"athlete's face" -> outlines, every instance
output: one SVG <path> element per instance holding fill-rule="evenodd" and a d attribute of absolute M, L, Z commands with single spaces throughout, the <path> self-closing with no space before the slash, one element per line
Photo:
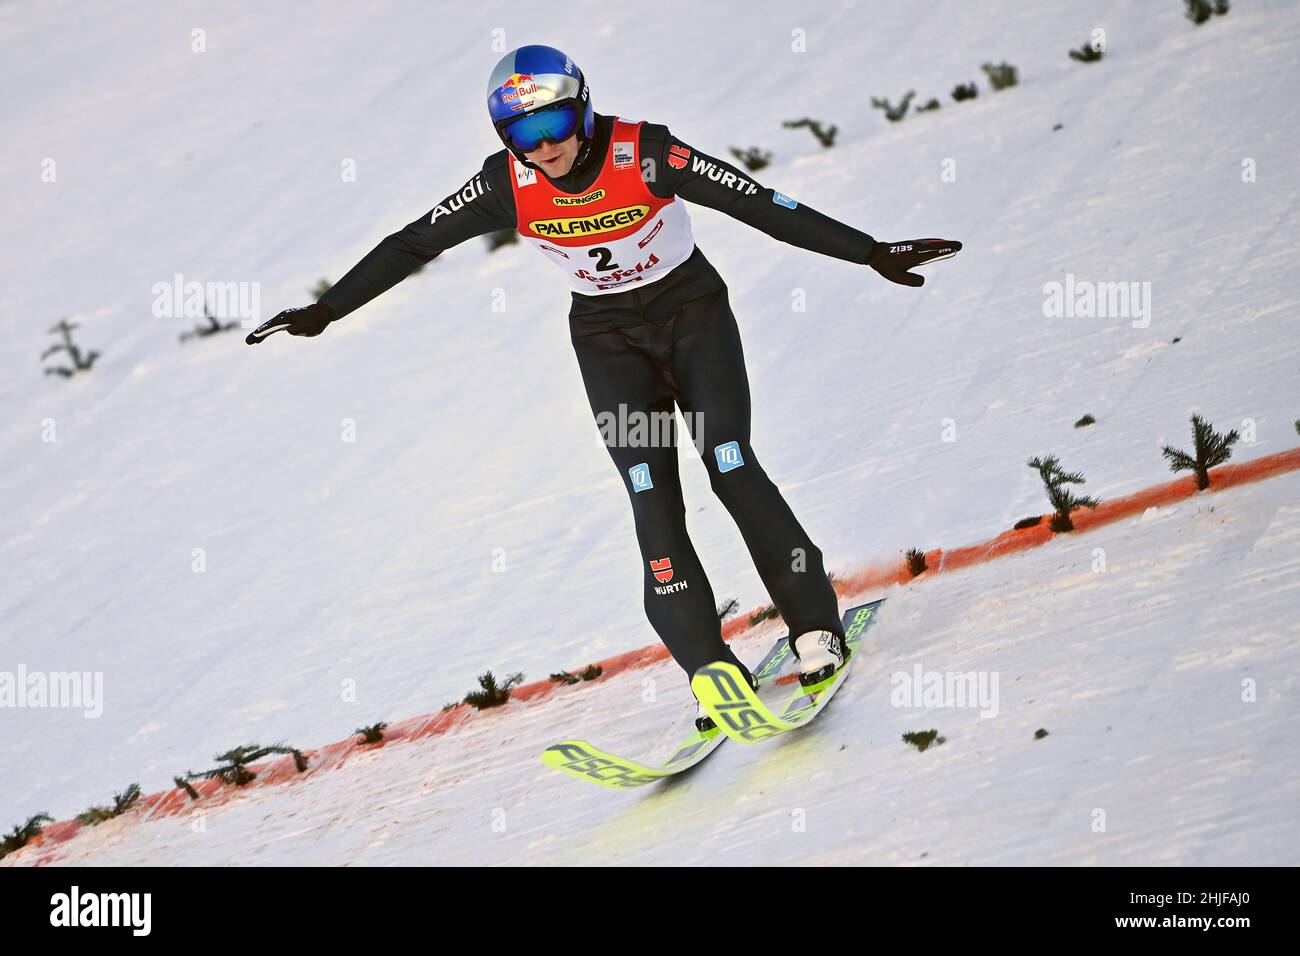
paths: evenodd
<path fill-rule="evenodd" d="M 535 150 L 524 154 L 528 161 L 538 166 L 551 178 L 558 178 L 567 174 L 572 168 L 579 149 L 579 141 L 576 133 L 559 144 L 544 142 Z"/>

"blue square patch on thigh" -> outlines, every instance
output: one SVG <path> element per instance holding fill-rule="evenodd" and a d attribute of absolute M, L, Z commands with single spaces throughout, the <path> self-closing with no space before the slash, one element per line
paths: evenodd
<path fill-rule="evenodd" d="M 715 447 L 715 455 L 720 473 L 725 473 L 740 467 L 744 464 L 738 442 L 734 440 Z"/>
<path fill-rule="evenodd" d="M 643 491 L 653 489 L 653 484 L 650 474 L 650 469 L 648 463 L 641 463 L 630 468 L 628 472 L 631 481 L 633 492 L 638 493 Z"/>

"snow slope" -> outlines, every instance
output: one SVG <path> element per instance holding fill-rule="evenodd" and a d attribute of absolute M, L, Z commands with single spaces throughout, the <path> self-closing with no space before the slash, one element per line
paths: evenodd
<path fill-rule="evenodd" d="M 1045 508 L 1026 458 L 1053 451 L 1111 498 L 1164 479 L 1159 445 L 1187 442 L 1187 417 L 1198 411 L 1225 428 L 1251 421 L 1239 460 L 1295 446 L 1300 337 L 1294 322 L 1300 130 L 1294 96 L 1300 9 L 1258 1 L 1195 29 L 1175 2 L 682 6 L 680 15 L 644 21 L 630 7 L 12 3 L 0 6 L 0 249 L 10 266 L 0 299 L 0 670 L 103 672 L 106 709 L 93 721 L 72 710 L 0 709 L 0 827 L 43 809 L 64 818 L 138 780 L 147 791 L 250 740 L 284 740 L 302 748 L 345 737 L 357 725 L 434 711 L 482 673 L 522 671 L 534 678 L 654 641 L 642 616 L 638 556 L 620 481 L 598 443 L 567 341 L 563 284 L 529 249 L 465 245 L 314 341 L 275 339 L 249 350 L 236 333 L 178 346 L 192 319 L 154 318 L 153 285 L 186 279 L 260 282 L 263 318 L 338 276 L 380 238 L 458 187 L 495 148 L 480 100 L 497 28 L 507 43 L 554 42 L 573 53 L 590 77 L 597 109 L 668 123 L 686 141 L 712 152 L 758 144 L 776 152 L 760 180 L 887 240 L 934 234 L 961 238 L 966 251 L 933 270 L 922 292 L 887 285 L 870 271 L 783 246 L 726 218 L 692 209 L 698 242 L 728 280 L 745 339 L 755 400 L 754 445 L 834 568 L 973 541 Z M 892 596 L 872 636 L 901 656 L 871 659 L 878 677 L 923 656 L 941 668 L 998 670 L 1029 683 L 1043 713 L 1008 697 L 1001 718 L 943 723 L 946 747 L 918 756 L 896 743 L 916 723 L 860 673 L 827 730 L 868 755 L 837 769 L 820 738 L 783 745 L 779 761 L 733 751 L 627 819 L 629 803 L 526 769 L 464 787 L 409 790 L 410 781 L 472 773 L 457 758 L 513 758 L 580 727 L 599 741 L 621 691 L 602 686 L 509 724 L 507 711 L 460 744 L 405 750 L 371 799 L 389 806 L 400 830 L 426 795 L 429 810 L 455 817 L 487 799 L 477 788 L 533 797 L 538 829 L 519 858 L 565 859 L 564 828 L 602 827 L 606 846 L 657 831 L 703 786 L 708 804 L 842 807 L 875 780 L 846 858 L 910 860 L 919 832 L 947 832 L 951 861 L 1296 861 L 1294 840 L 1278 839 L 1295 751 L 1251 750 L 1295 723 L 1295 478 L 1232 491 L 1211 515 L 1190 504 L 1149 528 L 1110 529 Z M 682 462 L 693 534 L 717 593 L 751 607 L 767 601 L 727 514 L 711 496 L 702 467 Z M 1152 320 L 1044 317 L 1044 286 L 1069 274 L 1093 282 L 1150 282 Z M 47 328 L 63 316 L 103 355 L 93 372 L 69 381 L 41 376 Z M 336 842 L 317 837 L 320 862 L 434 859 L 345 829 Z M 661 702 L 628 746 L 665 744 L 656 734 L 690 705 L 684 679 L 664 669 Z M 945 106 L 893 126 L 868 107 L 912 88 Z M 422 852 L 472 859 L 479 831 L 424 826 Z M 1117 792 L 1132 825 L 1100 839 L 1076 815 Z M 1112 546 L 1131 573 L 1090 576 L 1075 549 Z M 806 133 L 779 126 L 811 114 L 840 126 L 838 146 L 825 152 Z M 1235 654 L 1260 665 L 1260 704 L 1241 710 Z M 1021 85 L 993 94 L 978 65 L 1004 59 L 1020 67 Z M 1064 55 L 1105 27 L 1104 62 L 1080 65 Z M 917 823 L 895 844 L 883 816 L 893 798 Z M 216 840 L 162 859 L 195 862 L 224 858 Z M 826 840 L 775 849 L 770 859 L 808 859 Z M 728 826 L 700 817 L 694 835 L 725 843 Z M 979 81 L 977 101 L 953 104 L 957 82 Z M 807 52 L 791 52 L 791 30 L 807 32 Z M 192 29 L 206 30 L 207 52 L 192 53 Z"/>
<path fill-rule="evenodd" d="M 812 729 L 753 748 L 730 743 L 680 779 L 623 794 L 571 780 L 541 766 L 535 755 L 562 734 L 578 732 L 620 752 L 665 757 L 693 710 L 680 696 L 644 703 L 646 686 L 672 689 L 676 676 L 670 664 L 560 691 L 540 705 L 518 703 L 472 718 L 447 735 L 353 756 L 344 765 L 303 781 L 252 789 L 214 806 L 199 803 L 180 815 L 110 822 L 15 859 L 56 863 L 325 865 L 342 861 L 373 865 L 614 862 L 629 864 L 1139 864 L 1300 864 L 1293 817 L 1300 794 L 1294 704 L 1297 691 L 1295 606 L 1300 598 L 1300 476 L 1191 501 L 973 569 L 893 589 L 850 680 Z M 997 708 L 894 706 L 896 675 L 971 671 L 998 682 Z M 899 741 L 903 733 L 934 728 L 947 742 L 920 753 Z M 742 656 L 755 661 L 771 638 L 738 644 Z M 1095 547 L 1106 551 L 1107 570 L 1094 572 Z M 1244 680 L 1255 681 L 1255 701 L 1243 701 Z"/>

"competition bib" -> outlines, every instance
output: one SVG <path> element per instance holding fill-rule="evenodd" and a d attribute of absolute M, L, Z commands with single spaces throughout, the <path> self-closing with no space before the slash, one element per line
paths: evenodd
<path fill-rule="evenodd" d="M 666 199 L 654 196 L 640 174 L 639 135 L 641 123 L 615 118 L 609 147 L 595 182 L 581 194 L 559 192 L 539 171 L 523 165 L 510 156 L 519 233 L 566 273 L 569 289 L 587 296 L 619 292 L 660 279 L 691 255 L 694 245 L 690 222 L 684 203 L 675 197 Z"/>

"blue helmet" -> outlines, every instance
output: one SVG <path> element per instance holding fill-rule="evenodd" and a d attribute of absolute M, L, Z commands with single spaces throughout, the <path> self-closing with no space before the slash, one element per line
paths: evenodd
<path fill-rule="evenodd" d="M 558 143 L 577 133 L 581 142 L 577 163 L 582 162 L 591 146 L 595 128 L 595 118 L 585 77 L 570 56 L 552 47 L 540 45 L 527 45 L 506 54 L 497 64 L 490 75 L 487 92 L 489 114 L 500 139 L 519 161 L 526 162 L 524 154 L 547 141 Z"/>

